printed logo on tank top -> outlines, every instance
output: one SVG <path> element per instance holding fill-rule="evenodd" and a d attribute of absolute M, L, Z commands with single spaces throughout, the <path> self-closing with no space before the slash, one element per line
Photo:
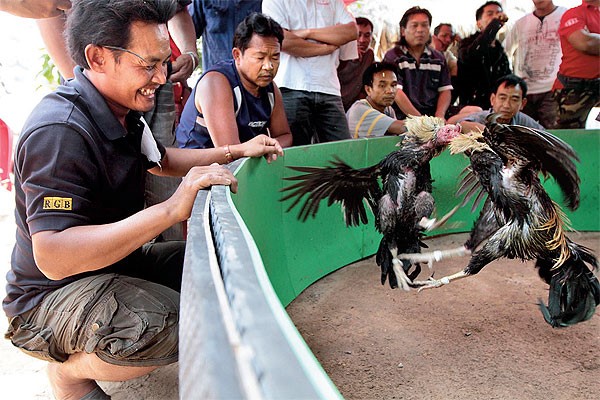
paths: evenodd
<path fill-rule="evenodd" d="M 43 209 L 48 210 L 72 210 L 72 198 L 52 197 L 44 197 L 43 202 Z"/>
<path fill-rule="evenodd" d="M 267 121 L 250 121 L 247 126 L 251 127 L 252 128 L 257 128 L 261 129 L 266 125 Z"/>

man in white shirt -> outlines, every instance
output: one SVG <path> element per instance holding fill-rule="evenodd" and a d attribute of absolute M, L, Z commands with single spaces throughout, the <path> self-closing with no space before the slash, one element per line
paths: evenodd
<path fill-rule="evenodd" d="M 535 10 L 516 21 L 514 25 L 507 34 L 504 44 L 505 51 L 512 62 L 514 73 L 522 77 L 527 83 L 529 91 L 523 112 L 539 122 L 547 129 L 551 129 L 555 126 L 557 118 L 556 106 L 553 96 L 552 87 L 560 65 L 562 54 L 558 30 L 561 18 L 567 9 L 563 7 L 554 5 L 552 0 L 533 0 Z"/>
<path fill-rule="evenodd" d="M 397 120 L 395 112 L 391 106 L 394 102 L 398 83 L 395 64 L 375 62 L 368 67 L 363 75 L 363 83 L 367 96 L 365 99 L 357 100 L 350 108 L 346 114 L 351 134 L 353 138 L 358 138 L 400 134 L 405 132 L 404 121 Z"/>
<path fill-rule="evenodd" d="M 280 68 L 275 80 L 281 91 L 288 120 L 293 137 L 293 145 L 306 145 L 315 141 L 324 142 L 350 138 L 341 98 L 340 85 L 336 70 L 340 59 L 354 59 L 358 57 L 356 46 L 357 30 L 354 18 L 346 9 L 342 0 L 290 0 L 285 2 L 278 0 L 264 0 L 262 6 L 263 12 L 278 22 L 284 30 Z M 340 55 L 340 47 L 352 41 L 349 51 L 344 51 Z"/>

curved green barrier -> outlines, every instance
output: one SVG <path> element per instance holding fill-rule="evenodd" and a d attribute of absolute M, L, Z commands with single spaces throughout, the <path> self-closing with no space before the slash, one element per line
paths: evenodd
<path fill-rule="evenodd" d="M 398 138 L 394 137 L 352 140 L 285 149 L 285 157 L 269 165 L 263 159 L 248 159 L 235 171 L 240 184 L 238 193 L 232 196 L 233 201 L 254 239 L 259 250 L 270 280 L 282 304 L 286 306 L 307 287 L 320 278 L 344 266 L 375 253 L 381 237 L 372 224 L 374 215 L 369 216 L 369 225 L 350 228 L 345 226 L 339 205 L 328 206 L 323 202 L 316 217 L 303 222 L 297 220 L 298 208 L 285 212 L 291 202 L 280 202 L 282 188 L 289 185 L 283 178 L 297 174 L 285 166 L 326 166 L 335 154 L 356 169 L 376 163 L 395 148 Z M 583 231 L 600 231 L 599 207 L 600 203 L 600 131 L 596 130 L 554 131 L 554 133 L 573 146 L 581 159 L 578 169 L 581 179 L 581 205 L 574 213 L 564 209 L 573 229 Z M 434 180 L 434 195 L 437 205 L 437 215 L 441 216 L 460 201 L 455 195 L 461 172 L 468 163 L 464 156 L 451 156 L 447 151 L 432 161 L 431 169 Z M 470 203 L 457 212 L 445 227 L 431 233 L 438 234 L 469 231 L 479 211 L 472 212 Z M 561 205 L 562 198 L 559 189 L 551 178 L 544 184 L 551 197 Z M 378 279 L 378 267 L 374 265 L 374 279 Z"/>

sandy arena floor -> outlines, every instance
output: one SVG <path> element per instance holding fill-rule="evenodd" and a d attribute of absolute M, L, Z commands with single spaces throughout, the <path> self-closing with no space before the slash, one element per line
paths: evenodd
<path fill-rule="evenodd" d="M 536 304 L 539 298 L 547 302 L 547 286 L 538 276 L 532 262 L 498 260 L 487 266 L 480 274 L 434 290 L 405 292 L 380 285 L 380 273 L 373 257 L 331 273 L 308 288 L 288 308 L 289 314 L 317 358 L 346 399 L 488 399 L 567 400 L 598 399 L 600 392 L 600 308 L 589 321 L 564 329 L 554 329 L 545 322 Z M 441 262 L 434 266 L 437 278 L 459 271 L 466 265 L 468 258 L 464 257 Z M 591 248 L 598 255 L 600 251 L 600 232 L 568 235 L 575 241 Z M 428 240 L 431 249 L 457 247 L 467 237 L 461 234 Z"/>

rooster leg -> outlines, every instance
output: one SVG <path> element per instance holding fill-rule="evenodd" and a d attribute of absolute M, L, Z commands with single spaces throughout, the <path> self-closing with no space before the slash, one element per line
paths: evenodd
<path fill-rule="evenodd" d="M 464 278 L 471 275 L 463 271 L 438 279 L 429 278 L 427 281 L 412 281 L 412 287 L 418 287 L 418 292 L 427 289 L 431 289 L 440 287 L 448 284 L 452 281 Z"/>
<path fill-rule="evenodd" d="M 433 228 L 436 222 L 436 219 L 434 218 L 422 217 L 420 221 L 418 223 L 419 226 L 427 231 L 430 231 L 435 228 Z"/>
<path fill-rule="evenodd" d="M 478 273 L 487 264 L 503 255 L 502 251 L 506 246 L 494 235 L 483 247 L 480 251 L 476 252 L 471 258 L 467 267 L 463 270 L 454 274 L 438 279 L 431 278 L 426 281 L 413 281 L 411 287 L 419 287 L 418 291 L 440 287 L 449 284 L 451 281 L 464 278 Z"/>
<path fill-rule="evenodd" d="M 392 254 L 392 258 L 393 270 L 397 279 L 399 287 L 406 291 L 410 291 L 411 290 L 410 286 L 412 283 L 411 279 L 409 278 L 404 270 L 402 261 L 398 258 L 397 249 L 391 250 Z"/>
<path fill-rule="evenodd" d="M 399 285 L 402 289 L 406 291 L 410 291 L 411 289 L 412 282 L 409 278 L 404 271 L 402 262 L 398 258 L 393 258 L 392 262 L 393 264 L 393 270 L 396 276 Z"/>
<path fill-rule="evenodd" d="M 455 213 L 459 209 L 462 204 L 456 206 L 441 218 L 438 220 L 435 218 L 422 217 L 418 224 L 421 227 L 428 232 L 438 228 L 444 225 Z"/>
<path fill-rule="evenodd" d="M 441 250 L 437 250 L 432 252 L 418 253 L 413 253 L 399 254 L 397 258 L 408 260 L 412 262 L 427 262 L 429 269 L 431 270 L 434 261 L 441 261 L 442 259 L 462 256 L 471 254 L 471 251 L 464 247 L 465 246 L 461 246 L 453 249 Z"/>

